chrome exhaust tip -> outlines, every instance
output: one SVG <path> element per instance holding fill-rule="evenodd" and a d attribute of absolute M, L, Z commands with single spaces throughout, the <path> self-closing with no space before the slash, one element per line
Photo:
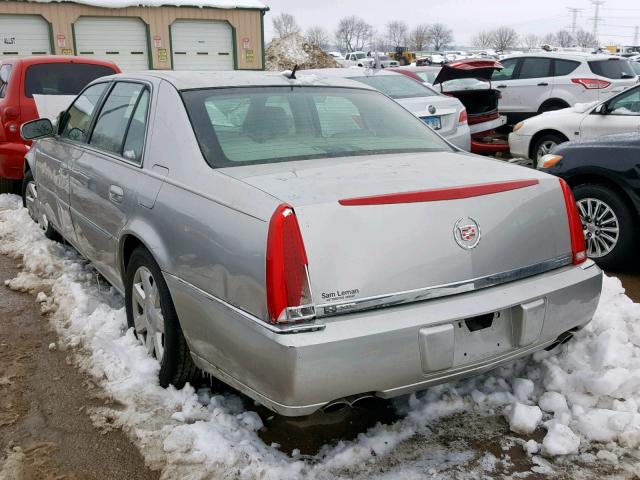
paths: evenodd
<path fill-rule="evenodd" d="M 333 413 L 341 411 L 347 408 L 351 408 L 360 407 L 371 401 L 376 399 L 376 397 L 373 393 L 367 392 L 369 393 L 359 394 L 335 400 L 325 405 L 320 409 L 325 413 Z"/>

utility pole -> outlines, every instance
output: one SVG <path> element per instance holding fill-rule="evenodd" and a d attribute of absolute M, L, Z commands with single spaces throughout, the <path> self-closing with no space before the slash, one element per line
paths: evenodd
<path fill-rule="evenodd" d="M 594 6 L 595 10 L 593 20 L 594 21 L 593 26 L 593 34 L 599 45 L 599 35 L 598 30 L 600 19 L 600 6 L 604 4 L 604 0 L 591 0 L 591 2 Z"/>
<path fill-rule="evenodd" d="M 579 12 L 583 10 L 584 9 L 568 7 L 568 9 L 572 17 L 571 30 L 572 35 L 574 39 L 576 34 L 577 28 L 577 17 Z"/>

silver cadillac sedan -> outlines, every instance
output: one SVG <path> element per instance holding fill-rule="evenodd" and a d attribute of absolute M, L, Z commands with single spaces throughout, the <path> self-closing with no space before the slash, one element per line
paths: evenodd
<path fill-rule="evenodd" d="M 152 72 L 134 75 L 122 74 L 96 80 L 84 90 L 54 126 L 45 118 L 21 125 L 23 138 L 37 140 L 26 157 L 24 199 L 29 211 L 50 237 L 61 236 L 78 250 L 125 296 L 128 322 L 148 351 L 160 361 L 159 384 L 182 386 L 199 367 L 282 415 L 301 416 L 336 402 L 352 403 L 363 396 L 393 397 L 480 372 L 565 341 L 592 319 L 601 291 L 601 270 L 586 257 L 582 228 L 570 189 L 563 181 L 540 172 L 458 151 L 392 99 L 358 82 L 298 73 L 298 78 L 265 72 Z"/>

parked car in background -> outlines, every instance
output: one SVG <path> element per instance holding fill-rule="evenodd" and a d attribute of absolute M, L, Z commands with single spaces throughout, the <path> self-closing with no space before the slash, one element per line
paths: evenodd
<path fill-rule="evenodd" d="M 374 62 L 373 58 L 368 57 L 366 53 L 361 51 L 355 52 L 350 52 L 346 54 L 343 63 L 346 66 L 369 67 L 373 66 Z"/>
<path fill-rule="evenodd" d="M 21 125 L 25 139 L 41 138 L 27 154 L 32 197 L 28 211 L 49 231 L 56 230 L 124 294 L 128 324 L 159 363 L 159 385 L 183 385 L 199 367 L 276 412 L 292 416 L 306 415 L 330 404 L 374 396 L 390 398 L 485 371 L 562 342 L 591 320 L 599 300 L 603 274 L 586 255 L 579 217 L 569 188 L 555 177 L 533 170 L 459 152 L 392 99 L 359 82 L 298 74 L 298 79 L 266 72 L 156 72 L 93 81 L 62 116 L 56 130 L 47 118 Z"/>
<path fill-rule="evenodd" d="M 333 57 L 339 64 L 343 64 L 345 59 L 341 52 L 333 51 L 328 51 L 330 52 L 326 52 L 329 56 Z"/>
<path fill-rule="evenodd" d="M 638 258 L 637 252 L 640 224 L 640 130 L 639 132 L 600 137 L 595 139 L 567 142 L 556 148 L 553 154 L 546 155 L 539 160 L 538 168 L 542 171 L 556 175 L 566 180 L 573 190 L 583 226 L 589 256 L 605 269 L 619 269 L 627 267 Z"/>
<path fill-rule="evenodd" d="M 377 58 L 376 56 L 376 52 L 370 52 L 366 55 L 373 59 L 373 66 L 381 68 L 397 67 L 401 64 L 387 55 L 383 53 L 378 52 Z"/>
<path fill-rule="evenodd" d="M 382 70 L 364 69 L 324 69 L 309 71 L 321 76 L 339 78 L 347 78 L 370 86 L 386 94 L 415 115 L 437 132 L 457 147 L 467 151 L 471 149 L 471 139 L 466 110 L 459 100 L 440 94 L 436 90 L 405 76 L 387 69 Z"/>
<path fill-rule="evenodd" d="M 416 66 L 439 65 L 443 65 L 447 61 L 443 54 L 435 53 L 429 53 L 431 54 L 421 55 L 416 59 Z"/>
<path fill-rule="evenodd" d="M 636 133 L 640 131 L 640 84 L 602 102 L 595 102 L 587 104 L 578 104 L 573 107 L 541 114 L 518 123 L 509 136 L 510 153 L 515 157 L 532 159 L 534 165 L 543 156 L 552 152 L 556 146 L 569 140 L 595 138 L 601 136 L 625 132 Z"/>
<path fill-rule="evenodd" d="M 0 64 L 0 193 L 16 193 L 21 192 L 24 167 L 24 157 L 31 142 L 26 142 L 20 137 L 19 128 L 21 123 L 38 118 L 42 112 L 38 112 L 34 96 L 75 96 L 90 82 L 99 77 L 120 73 L 119 68 L 112 62 L 72 56 L 36 56 L 17 58 L 4 58 Z"/>
<path fill-rule="evenodd" d="M 499 114 L 498 107 L 500 92 L 492 87 L 491 80 L 493 72 L 502 68 L 498 61 L 484 59 L 468 59 L 449 63 L 441 67 L 402 67 L 391 70 L 411 77 L 418 81 L 429 79 L 434 89 L 438 89 L 442 94 L 457 98 L 466 109 L 471 137 L 471 151 L 475 153 L 488 154 L 507 151 L 509 147 L 506 141 L 497 137 L 494 130 L 506 124 L 506 117 Z"/>
<path fill-rule="evenodd" d="M 500 112 L 507 115 L 509 124 L 514 124 L 522 120 L 543 112 L 565 108 L 576 104 L 604 100 L 637 83 L 637 77 L 628 60 L 616 56 L 600 55 L 576 52 L 567 53 L 559 52 L 537 53 L 508 56 L 500 61 L 504 68 L 493 75 L 494 86 L 503 93 L 499 104 Z"/>

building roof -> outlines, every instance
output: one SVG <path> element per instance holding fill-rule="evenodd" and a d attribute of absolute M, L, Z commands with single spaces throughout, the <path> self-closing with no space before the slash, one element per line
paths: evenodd
<path fill-rule="evenodd" d="M 143 7 L 162 7 L 171 6 L 178 7 L 182 6 L 187 7 L 203 7 L 227 9 L 233 9 L 238 8 L 243 9 L 252 9 L 269 10 L 269 7 L 259 0 L 27 0 L 32 2 L 47 3 L 73 3 L 97 7 L 108 8 L 121 8 L 142 6 Z"/>

